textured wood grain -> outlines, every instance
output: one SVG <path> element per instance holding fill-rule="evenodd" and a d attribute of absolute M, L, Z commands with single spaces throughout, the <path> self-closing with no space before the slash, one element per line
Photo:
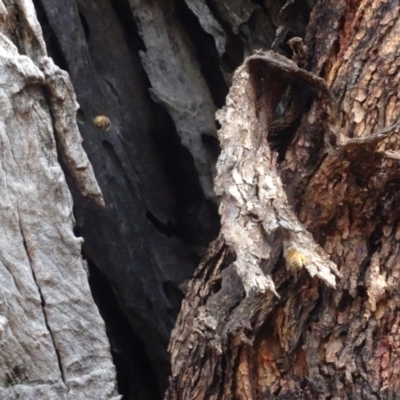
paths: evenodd
<path fill-rule="evenodd" d="M 221 197 L 222 236 L 212 246 L 191 283 L 173 334 L 170 346 L 173 368 L 171 384 L 166 399 L 335 398 L 396 398 L 400 383 L 397 376 L 399 315 L 398 311 L 399 239 L 398 227 L 399 185 L 398 150 L 398 35 L 400 24 L 400 9 L 396 3 L 370 0 L 361 2 L 339 1 L 320 1 L 314 8 L 306 36 L 307 56 L 303 63 L 311 73 L 326 81 L 319 89 L 303 79 L 306 74 L 278 73 L 279 67 L 266 67 L 259 59 L 252 65 L 250 61 L 236 73 L 225 110 L 220 113 L 222 125 L 220 133 L 222 152 L 218 163 L 217 192 Z M 328 288 L 320 279 L 310 277 L 304 271 L 292 276 L 286 273 L 280 251 L 279 233 L 275 236 L 271 227 L 280 225 L 284 221 L 298 221 L 288 229 L 298 234 L 295 238 L 309 237 L 320 245 L 313 248 L 336 264 L 343 278 L 336 281 L 335 289 Z M 293 135 L 279 150 L 280 163 L 275 163 L 267 137 L 281 99 L 293 87 L 306 92 L 309 105 Z M 249 296 L 262 279 L 269 290 L 275 289 L 281 298 L 271 295 Z M 298 247 L 308 248 L 304 242 Z"/>
<path fill-rule="evenodd" d="M 83 239 L 73 234 L 72 199 L 57 157 L 64 156 L 71 176 L 75 176 L 83 195 L 102 204 L 102 196 L 89 162 L 81 146 L 81 140 L 76 123 L 76 102 L 69 76 L 55 67 L 47 57 L 41 32 L 32 3 L 27 0 L 0 6 L 4 24 L 0 39 L 0 205 L 1 222 L 0 246 L 0 398 L 5 399 L 118 399 L 115 386 L 115 374 L 104 324 L 92 299 L 81 253 Z M 58 139 L 62 153 L 57 152 Z M 15 18 L 16 13 L 20 18 L 17 25 Z M 54 125 L 59 133 L 56 137 Z"/>

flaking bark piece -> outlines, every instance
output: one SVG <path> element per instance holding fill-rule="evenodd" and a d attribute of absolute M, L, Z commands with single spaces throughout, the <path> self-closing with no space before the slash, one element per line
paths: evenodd
<path fill-rule="evenodd" d="M 216 114 L 222 128 L 218 132 L 221 148 L 221 152 L 217 165 L 217 176 L 215 180 L 215 190 L 220 199 L 221 231 L 227 244 L 235 251 L 237 257 L 234 265 L 243 283 L 247 296 L 270 291 L 278 296 L 273 280 L 269 273 L 276 260 L 276 243 L 272 239 L 280 229 L 286 231 L 296 246 L 302 250 L 307 259 L 306 268 L 311 276 L 317 276 L 330 286 L 336 287 L 335 275 L 340 276 L 336 266 L 316 243 L 312 237 L 299 222 L 288 200 L 276 167 L 276 154 L 272 153 L 267 141 L 268 127 L 272 120 L 274 110 L 281 94 L 285 89 L 283 75 L 300 70 L 293 62 L 275 54 L 263 53 L 249 58 L 245 64 L 236 71 L 231 89 L 226 101 L 226 106 Z M 320 79 L 302 70 L 301 75 L 317 88 L 324 89 L 324 84 Z M 264 272 L 259 266 L 265 265 Z M 292 79 L 292 75 L 287 76 Z"/>
<path fill-rule="evenodd" d="M 83 196 L 103 207 L 105 204 L 101 190 L 96 180 L 92 166 L 82 146 L 82 138 L 80 134 L 76 120 L 76 113 L 79 108 L 71 81 L 68 73 L 62 70 L 54 64 L 51 58 L 44 56 L 41 60 L 40 67 L 45 76 L 46 87 L 49 97 L 54 124 L 56 137 L 63 160 L 68 171 Z"/>

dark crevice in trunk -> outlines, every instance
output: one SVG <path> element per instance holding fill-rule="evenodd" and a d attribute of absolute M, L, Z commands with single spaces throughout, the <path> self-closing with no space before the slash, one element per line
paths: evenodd
<path fill-rule="evenodd" d="M 176 11 L 177 15 L 186 33 L 189 37 L 195 49 L 197 59 L 201 67 L 202 74 L 206 80 L 216 106 L 220 109 L 225 103 L 225 99 L 228 92 L 228 88 L 225 82 L 220 66 L 220 61 L 213 37 L 203 30 L 197 18 L 188 7 L 184 0 L 180 0 L 177 2 Z"/>
<path fill-rule="evenodd" d="M 227 40 L 225 48 L 225 52 L 220 60 L 221 66 L 225 71 L 229 73 L 233 73 L 236 68 L 243 62 L 244 48 L 244 43 L 242 39 L 237 35 L 233 32 L 231 27 L 221 16 L 216 6 L 214 6 L 213 1 L 205 0 L 206 5 L 210 10 L 214 17 L 217 21 L 222 27 L 227 37 Z M 225 98 L 223 103 L 225 103 Z"/>
<path fill-rule="evenodd" d="M 174 123 L 166 110 L 158 105 L 154 105 L 155 117 L 158 122 L 158 129 L 154 131 L 152 135 L 159 150 L 159 158 L 161 162 L 169 184 L 173 190 L 176 199 L 175 208 L 176 221 L 171 221 L 172 235 L 183 240 L 187 245 L 196 247 L 197 253 L 200 249 L 200 256 L 204 255 L 205 250 L 209 243 L 217 237 L 220 229 L 220 222 L 217 207 L 214 203 L 206 200 L 199 182 L 198 174 L 194 166 L 193 158 L 188 149 L 181 144 L 181 140 L 176 131 Z M 217 139 L 204 134 L 203 142 L 207 143 L 207 149 L 216 155 L 220 153 Z"/>
<path fill-rule="evenodd" d="M 150 132 L 157 146 L 159 158 L 169 184 L 172 189 L 176 199 L 175 211 L 176 221 L 169 221 L 160 231 L 167 229 L 170 235 L 181 239 L 190 246 L 194 246 L 201 256 L 210 242 L 215 239 L 219 232 L 220 227 L 217 207 L 205 199 L 199 180 L 192 156 L 186 147 L 182 145 L 174 124 L 168 112 L 163 106 L 153 103 L 154 118 L 157 122 L 157 128 Z M 215 104 L 222 106 L 228 90 L 218 65 L 218 59 L 213 40 L 208 34 L 203 31 L 195 17 L 185 5 L 183 6 L 186 10 L 183 15 L 178 11 L 182 23 L 195 48 L 202 71 L 211 91 L 216 87 L 218 92 L 212 93 Z M 128 0 L 117 0 L 112 3 L 126 34 L 126 40 L 132 52 L 135 53 L 146 48 L 137 30 Z M 217 139 L 203 134 L 207 137 L 202 141 L 207 143 L 207 148 L 216 158 L 219 154 L 219 147 Z M 161 226 L 153 219 L 146 214 L 158 231 Z M 146 84 L 150 89 L 151 83 L 146 78 Z M 186 19 L 190 18 L 190 24 Z"/>
<path fill-rule="evenodd" d="M 133 54 L 139 51 L 147 51 L 144 43 L 138 32 L 128 0 L 113 0 L 112 5 L 124 30 L 125 34 L 125 38 L 128 45 L 130 49 Z"/>
<path fill-rule="evenodd" d="M 95 265 L 92 261 L 88 260 L 89 272 L 89 282 L 94 300 L 106 325 L 106 330 L 111 346 L 111 351 L 113 359 L 117 372 L 117 380 L 119 393 L 123 395 L 123 400 L 131 400 L 135 399 L 146 400 L 152 400 L 163 399 L 157 387 L 157 382 L 155 374 L 147 355 L 144 346 L 132 330 L 127 319 L 123 314 L 110 284 L 107 279 Z"/>
<path fill-rule="evenodd" d="M 68 71 L 68 65 L 66 60 L 64 56 L 59 42 L 50 25 L 43 6 L 42 2 L 39 0 L 32 0 L 36 11 L 37 17 L 42 29 L 48 55 L 48 56 L 52 58 L 55 64 L 65 71 Z"/>
<path fill-rule="evenodd" d="M 81 24 L 83 28 L 84 33 L 86 38 L 86 41 L 89 42 L 90 34 L 89 26 L 86 19 L 84 15 L 79 9 L 79 6 L 78 8 L 78 12 Z"/>
<path fill-rule="evenodd" d="M 217 159 L 220 153 L 220 148 L 218 139 L 212 136 L 206 134 L 202 134 L 202 142 L 204 146 L 207 150 L 212 155 L 214 159 Z"/>
<path fill-rule="evenodd" d="M 169 220 L 167 224 L 165 224 L 158 220 L 156 216 L 154 216 L 154 214 L 149 211 L 148 210 L 145 214 L 146 217 L 159 232 L 168 237 L 172 237 L 173 236 L 176 229 L 171 223 Z"/>

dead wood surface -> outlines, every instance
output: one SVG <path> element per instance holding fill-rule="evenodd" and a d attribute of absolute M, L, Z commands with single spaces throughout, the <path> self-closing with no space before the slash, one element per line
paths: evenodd
<path fill-rule="evenodd" d="M 0 246 L 0 399 L 44 399 L 119 399 L 116 389 L 115 371 L 103 322 L 92 298 L 81 254 L 82 238 L 73 235 L 74 219 L 72 211 L 72 200 L 58 157 L 62 157 L 69 172 L 83 196 L 103 207 L 103 198 L 87 156 L 81 145 L 82 140 L 76 123 L 77 102 L 68 74 L 57 67 L 47 55 L 40 27 L 31 1 L 0 2 L 1 33 L 0 38 L 0 209 L 1 217 Z"/>

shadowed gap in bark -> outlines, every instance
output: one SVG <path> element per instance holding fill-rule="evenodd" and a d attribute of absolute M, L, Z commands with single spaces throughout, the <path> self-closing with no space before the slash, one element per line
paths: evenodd
<path fill-rule="evenodd" d="M 119 393 L 123 395 L 123 400 L 139 399 L 142 400 L 154 400 L 161 399 L 160 393 L 157 389 L 157 382 L 155 374 L 147 355 L 143 344 L 136 336 L 122 312 L 114 293 L 107 279 L 95 265 L 88 259 L 89 281 L 94 300 L 99 309 L 100 313 L 106 324 L 106 331 L 110 341 L 113 360 L 116 366 L 117 372 L 117 380 Z"/>
<path fill-rule="evenodd" d="M 194 166 L 193 159 L 187 148 L 182 145 L 172 120 L 167 111 L 162 106 L 155 104 L 155 115 L 163 129 L 153 131 L 152 135 L 160 151 L 160 159 L 169 184 L 173 189 L 176 199 L 175 211 L 176 219 L 175 224 L 170 224 L 172 235 L 183 240 L 190 246 L 194 246 L 199 257 L 203 256 L 208 245 L 218 234 L 220 227 L 217 206 L 210 201 L 206 201 L 199 183 L 198 174 Z M 218 140 L 208 135 L 203 135 L 202 140 L 210 151 L 217 157 L 219 152 Z M 206 218 L 199 218 L 199 214 L 209 216 Z"/>
<path fill-rule="evenodd" d="M 209 242 L 219 233 L 219 220 L 215 204 L 205 200 L 203 193 L 199 184 L 198 174 L 193 165 L 193 158 L 187 149 L 183 147 L 170 117 L 163 107 L 153 104 L 154 120 L 157 122 L 150 133 L 155 142 L 167 180 L 175 195 L 174 220 L 158 221 L 168 228 L 174 236 L 180 238 L 199 255 L 203 254 Z M 140 49 L 144 48 L 143 44 L 135 29 L 135 25 L 132 20 L 131 12 L 125 12 L 126 1 L 113 2 L 113 6 L 117 11 L 118 17 L 124 27 L 126 40 L 130 47 L 132 53 L 136 53 Z M 47 31 L 47 45 L 55 60 L 67 70 L 67 65 L 57 39 L 49 26 L 44 12 L 40 12 L 40 4 L 37 4 L 42 24 Z M 162 289 L 172 305 L 173 309 L 168 308 L 168 312 L 175 320 L 181 299 L 181 294 L 175 283 L 167 281 L 162 284 Z M 86 38 L 94 39 L 93 32 L 90 32 L 88 21 L 85 16 L 86 10 L 82 10 L 79 16 Z M 84 136 L 84 128 L 91 123 L 81 108 L 78 112 L 78 119 L 82 124 L 80 128 Z M 141 361 L 136 359 L 136 354 L 127 351 L 126 356 L 135 368 L 140 368 Z M 207 136 L 207 138 L 203 138 L 213 150 L 216 155 L 219 149 L 212 137 Z M 156 218 L 149 222 L 159 231 L 160 226 L 156 224 L 157 216 L 149 211 L 144 210 L 143 215 L 150 212 Z M 77 196 L 67 172 L 65 169 L 68 183 L 72 191 Z M 112 323 L 105 317 L 107 329 L 112 329 Z M 123 368 L 118 367 L 118 374 L 122 374 L 122 378 L 118 377 L 123 383 Z M 90 139 L 86 142 L 86 146 L 93 146 Z M 102 313 L 103 303 L 97 302 Z M 120 346 L 124 345 L 118 343 L 118 337 L 113 340 Z M 149 85 L 147 78 L 144 74 L 145 84 Z M 88 224 L 96 229 L 93 222 Z M 80 216 L 76 213 L 78 224 Z M 119 293 L 114 286 L 114 292 Z M 115 307 L 121 306 L 117 302 Z M 143 326 L 143 333 L 147 328 Z M 78 96 L 78 102 L 82 100 Z M 164 367 L 159 365 L 160 370 Z M 155 383 L 149 385 L 154 387 Z"/>
<path fill-rule="evenodd" d="M 201 67 L 202 74 L 206 80 L 216 106 L 220 108 L 224 105 L 226 96 L 228 92 L 228 88 L 221 71 L 220 65 L 220 61 L 213 37 L 204 31 L 197 18 L 191 11 L 186 4 L 184 0 L 178 0 L 176 7 L 176 12 L 181 23 L 195 48 L 197 59 Z"/>

